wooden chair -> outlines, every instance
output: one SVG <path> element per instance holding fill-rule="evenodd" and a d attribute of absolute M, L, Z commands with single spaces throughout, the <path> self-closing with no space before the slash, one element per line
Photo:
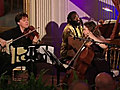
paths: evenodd
<path fill-rule="evenodd" d="M 119 75 L 120 67 L 120 48 L 116 48 L 112 47 L 110 49 L 106 51 L 106 59 L 109 63 L 111 69 L 111 73 L 112 71 L 114 73 L 113 77 L 118 76 Z"/>

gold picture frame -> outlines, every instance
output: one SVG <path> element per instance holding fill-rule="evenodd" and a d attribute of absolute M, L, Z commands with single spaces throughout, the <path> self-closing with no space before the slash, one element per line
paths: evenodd
<path fill-rule="evenodd" d="M 2 1 L 2 5 L 1 5 L 2 7 L 3 5 L 2 10 L 4 10 L 4 11 L 3 15 L 0 16 L 0 32 L 2 32 L 10 29 L 16 26 L 15 19 L 15 15 L 19 12 L 26 12 L 29 16 L 29 4 L 30 6 L 29 0 L 4 0 Z"/>

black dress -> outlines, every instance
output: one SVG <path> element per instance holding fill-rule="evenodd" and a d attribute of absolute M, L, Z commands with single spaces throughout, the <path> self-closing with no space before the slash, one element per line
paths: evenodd
<path fill-rule="evenodd" d="M 104 50 L 99 46 L 95 44 L 94 44 L 91 46 L 94 51 L 95 54 L 90 66 L 88 68 L 85 75 L 86 79 L 90 85 L 94 85 L 95 83 L 95 79 L 96 75 L 102 72 L 105 72 L 110 73 L 110 67 L 108 63 L 105 59 Z"/>

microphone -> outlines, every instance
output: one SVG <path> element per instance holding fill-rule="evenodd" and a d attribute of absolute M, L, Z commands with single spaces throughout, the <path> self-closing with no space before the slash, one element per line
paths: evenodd
<path fill-rule="evenodd" d="M 83 28 L 83 21 L 81 17 L 80 19 L 80 23 Z"/>

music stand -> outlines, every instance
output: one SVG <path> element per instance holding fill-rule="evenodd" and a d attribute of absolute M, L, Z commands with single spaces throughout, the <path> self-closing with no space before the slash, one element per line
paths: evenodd
<path fill-rule="evenodd" d="M 21 67 L 25 66 L 27 69 L 30 76 L 32 71 L 32 74 L 33 72 L 36 77 L 36 69 L 35 71 L 36 68 L 34 64 L 34 61 L 35 63 L 37 56 L 36 58 L 37 54 L 36 48 L 38 47 L 35 46 L 25 46 L 23 47 L 13 47 L 12 50 L 11 55 L 12 53 L 11 63 L 14 68 L 19 67 L 23 68 Z"/>
<path fill-rule="evenodd" d="M 60 83 L 60 66 L 64 67 L 65 69 L 69 67 L 67 64 L 65 64 L 61 63 L 59 59 L 52 53 L 50 51 L 46 50 L 43 48 L 42 49 L 44 50 L 45 54 L 49 56 L 50 58 L 51 61 L 52 59 L 52 65 L 57 64 L 57 85 L 61 84 Z"/>
<path fill-rule="evenodd" d="M 52 53 L 50 51 L 46 50 L 43 48 L 42 49 L 44 50 L 45 54 L 49 56 L 52 61 L 52 64 L 55 64 L 56 61 L 57 65 L 60 65 L 58 66 L 62 65 L 62 64 L 58 58 Z"/>
<path fill-rule="evenodd" d="M 50 53 L 46 50 L 43 48 L 42 48 L 46 55 L 50 57 L 50 61 L 51 59 L 52 61 L 52 65 L 54 65 L 55 62 L 53 60 L 54 59 L 57 57 L 54 58 L 52 53 L 50 51 Z M 52 87 L 54 84 L 54 76 L 53 78 L 54 69 L 52 72 Z"/>

